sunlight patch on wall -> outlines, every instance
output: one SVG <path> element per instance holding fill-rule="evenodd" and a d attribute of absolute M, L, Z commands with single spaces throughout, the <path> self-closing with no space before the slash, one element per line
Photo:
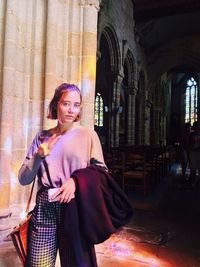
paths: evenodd
<path fill-rule="evenodd" d="M 11 137 L 7 137 L 3 146 L 3 148 L 6 152 L 6 154 L 11 156 L 12 154 L 12 142 Z"/>
<path fill-rule="evenodd" d="M 84 64 L 82 77 L 82 86 L 84 89 L 82 93 L 84 97 L 85 96 L 86 96 L 92 92 L 94 92 L 94 86 L 96 74 L 96 59 L 95 57 L 91 57 L 87 59 L 87 60 Z"/>
<path fill-rule="evenodd" d="M 96 76 L 96 57 L 90 57 L 89 59 L 88 57 L 87 64 L 86 73 L 89 79 L 91 80 L 95 80 Z"/>
<path fill-rule="evenodd" d="M 10 179 L 11 189 L 15 189 L 16 186 L 18 182 L 17 179 L 16 174 L 15 176 L 14 172 L 10 171 L 10 175 L 9 173 Z"/>
<path fill-rule="evenodd" d="M 28 127 L 30 123 L 29 124 L 29 119 L 24 117 L 23 120 L 23 133 L 25 137 L 28 131 Z"/>
<path fill-rule="evenodd" d="M 82 80 L 82 88 L 83 88 L 85 89 L 81 92 L 83 97 L 87 97 L 92 91 L 91 88 L 92 90 L 93 81 L 92 81 L 85 75 Z"/>

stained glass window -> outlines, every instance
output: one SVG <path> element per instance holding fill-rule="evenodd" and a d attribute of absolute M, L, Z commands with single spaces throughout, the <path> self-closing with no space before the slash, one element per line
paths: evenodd
<path fill-rule="evenodd" d="M 186 88 L 185 101 L 185 122 L 190 122 L 192 125 L 193 123 L 193 122 L 197 120 L 197 106 L 198 92 L 197 83 L 193 77 L 191 77 L 187 82 Z"/>
<path fill-rule="evenodd" d="M 95 125 L 101 127 L 103 126 L 103 111 L 104 107 L 103 103 L 103 99 L 100 93 L 97 93 L 95 100 Z"/>

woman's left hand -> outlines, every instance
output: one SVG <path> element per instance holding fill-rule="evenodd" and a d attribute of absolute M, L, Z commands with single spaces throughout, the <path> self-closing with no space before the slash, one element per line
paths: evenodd
<path fill-rule="evenodd" d="M 72 200 L 71 199 L 75 198 L 75 189 L 76 191 L 75 183 L 73 179 L 74 178 L 71 178 L 67 180 L 66 181 L 60 188 L 60 203 L 68 203 Z"/>

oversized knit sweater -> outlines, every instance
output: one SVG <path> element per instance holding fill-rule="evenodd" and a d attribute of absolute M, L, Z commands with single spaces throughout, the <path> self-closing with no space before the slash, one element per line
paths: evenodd
<path fill-rule="evenodd" d="M 77 126 L 79 127 L 74 127 L 63 134 L 61 137 L 53 147 L 49 155 L 46 156 L 45 160 L 48 166 L 50 176 L 52 181 L 53 187 L 60 187 L 66 179 L 70 178 L 72 173 L 76 170 L 87 167 L 90 163 L 91 158 L 94 158 L 100 162 L 105 165 L 103 156 L 102 149 L 99 139 L 95 131 L 92 129 L 81 126 Z M 19 176 L 18 174 L 19 181 L 22 185 L 26 185 L 32 182 L 38 173 L 40 167 L 40 179 L 44 187 L 51 187 L 43 164 L 43 160 L 37 153 L 38 148 L 41 143 L 46 142 L 52 135 L 51 130 L 44 130 L 39 132 L 35 137 L 29 149 L 26 157 L 19 171 Z"/>

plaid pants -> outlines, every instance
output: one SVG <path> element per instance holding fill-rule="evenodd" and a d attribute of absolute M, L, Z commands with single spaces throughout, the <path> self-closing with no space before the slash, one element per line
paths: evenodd
<path fill-rule="evenodd" d="M 27 267 L 54 267 L 56 259 L 57 251 L 59 250 L 61 266 L 64 267 L 77 267 L 75 260 L 74 254 L 64 233 L 63 210 L 65 204 L 61 204 L 58 202 L 54 202 L 50 203 L 48 200 L 48 192 L 49 191 L 45 190 L 37 194 L 36 204 L 31 219 L 28 232 L 27 253 L 27 257 L 25 265 Z"/>

